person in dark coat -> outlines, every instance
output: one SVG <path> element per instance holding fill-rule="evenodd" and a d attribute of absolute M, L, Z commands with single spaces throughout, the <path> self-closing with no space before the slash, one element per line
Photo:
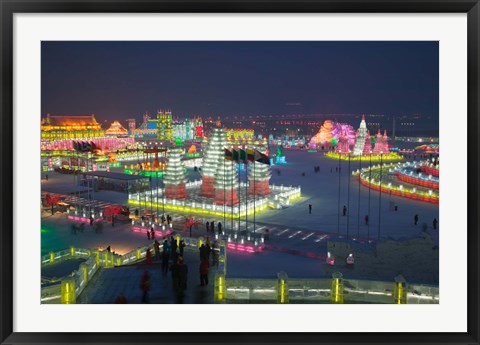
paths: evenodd
<path fill-rule="evenodd" d="M 178 303 L 183 303 L 183 299 L 184 293 L 187 287 L 187 283 L 188 269 L 186 265 L 183 260 L 183 257 L 180 256 L 177 262 L 170 267 L 172 274 L 172 286 L 175 293 L 176 301 Z"/>
<path fill-rule="evenodd" d="M 415 214 L 414 219 L 414 225 L 417 225 L 418 223 L 419 218 L 418 214 Z"/>
<path fill-rule="evenodd" d="M 171 245 L 172 249 L 172 253 L 176 253 L 177 251 L 177 242 L 172 235 L 171 240 L 172 238 Z"/>
<path fill-rule="evenodd" d="M 312 212 L 312 205 L 310 204 L 308 205 L 309 209 L 309 214 L 313 213 Z"/>
<path fill-rule="evenodd" d="M 155 256 L 155 260 L 159 260 L 160 256 L 160 243 L 156 240 L 155 240 L 154 244 L 153 248 L 154 247 Z"/>
<path fill-rule="evenodd" d="M 184 250 L 185 246 L 185 242 L 182 240 L 181 239 L 179 246 L 179 255 L 183 257 Z"/>
<path fill-rule="evenodd" d="M 436 230 L 437 228 L 437 226 L 438 222 L 436 218 L 434 218 L 433 223 L 433 229 Z"/>
<path fill-rule="evenodd" d="M 206 223 L 206 230 L 208 233 L 210 229 L 210 225 L 208 221 Z"/>
<path fill-rule="evenodd" d="M 205 256 L 207 261 L 211 260 L 210 259 L 210 255 L 212 250 L 209 242 L 207 242 L 205 246 Z"/>
<path fill-rule="evenodd" d="M 220 222 L 219 221 L 217 226 L 218 230 L 218 234 L 221 235 L 222 233 L 222 223 Z"/>
<path fill-rule="evenodd" d="M 169 262 L 169 254 L 168 249 L 167 249 L 164 248 L 163 252 L 162 250 L 162 257 L 161 255 L 162 261 L 162 273 L 165 274 L 168 272 Z"/>
<path fill-rule="evenodd" d="M 202 244 L 199 249 L 200 255 L 200 259 L 201 261 L 207 259 L 207 253 L 205 244 Z"/>
<path fill-rule="evenodd" d="M 208 278 L 209 264 L 208 260 L 205 260 L 201 261 L 199 269 L 200 274 L 200 278 L 201 286 L 208 285 Z"/>
<path fill-rule="evenodd" d="M 163 250 L 169 252 L 170 248 L 169 244 L 168 243 L 167 239 L 165 239 L 163 245 Z"/>
<path fill-rule="evenodd" d="M 214 226 L 214 222 L 213 220 L 210 224 L 210 230 L 213 234 L 214 233 L 215 225 Z"/>
<path fill-rule="evenodd" d="M 347 208 L 344 204 L 343 209 L 343 216 L 346 216 L 347 212 Z"/>

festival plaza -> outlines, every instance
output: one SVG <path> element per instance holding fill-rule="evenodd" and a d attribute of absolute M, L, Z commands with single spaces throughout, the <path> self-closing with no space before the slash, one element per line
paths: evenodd
<path fill-rule="evenodd" d="M 184 118 L 167 109 L 108 122 L 96 115 L 42 115 L 41 126 L 41 252 L 41 303 L 67 304 L 84 303 L 367 303 L 398 304 L 439 303 L 438 270 L 439 138 L 406 136 L 405 120 L 384 118 L 381 123 L 373 115 L 325 116 L 314 125 L 309 121 L 262 118 L 244 121 L 241 127 L 229 119 L 197 116 Z M 182 272 L 187 283 L 180 291 Z M 172 267 L 180 272 L 176 278 Z"/>

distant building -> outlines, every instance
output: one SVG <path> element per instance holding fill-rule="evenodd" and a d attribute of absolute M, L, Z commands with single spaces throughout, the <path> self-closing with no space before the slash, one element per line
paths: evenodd
<path fill-rule="evenodd" d="M 238 128 L 231 128 L 226 130 L 228 140 L 251 139 L 255 138 L 254 137 L 254 130 L 252 129 Z"/>
<path fill-rule="evenodd" d="M 157 136 L 157 122 L 155 119 L 151 119 L 148 113 L 143 114 L 143 121 L 139 128 L 133 130 L 133 136 L 137 138 L 156 138 Z"/>
<path fill-rule="evenodd" d="M 122 126 L 119 121 L 114 121 L 110 126 L 105 132 L 105 135 L 108 137 L 123 137 L 128 136 L 128 130 Z"/>
<path fill-rule="evenodd" d="M 173 120 L 172 113 L 169 111 L 160 111 L 155 119 L 153 119 L 147 114 L 144 115 L 142 124 L 136 129 L 131 128 L 132 121 L 129 125 L 130 133 L 137 138 L 146 138 L 170 141 L 175 139 L 188 140 L 193 140 L 203 138 L 203 126 L 202 119 L 198 117 L 190 119 L 180 120 Z"/>
<path fill-rule="evenodd" d="M 41 120 L 41 139 L 49 141 L 49 140 L 74 139 L 90 139 L 104 137 L 106 132 L 101 128 L 101 124 L 97 122 L 93 114 L 84 116 L 52 116 L 48 113 L 47 116 Z"/>
<path fill-rule="evenodd" d="M 160 111 L 157 115 L 157 139 L 162 140 L 168 141 L 173 140 L 172 115 L 171 111 Z"/>
<path fill-rule="evenodd" d="M 129 135 L 134 135 L 134 132 L 136 128 L 136 120 L 133 118 L 131 118 L 126 120 L 128 124 L 128 131 Z"/>
<path fill-rule="evenodd" d="M 191 119 L 179 120 L 173 122 L 173 137 L 177 139 L 188 140 L 192 140 L 199 139 L 203 138 L 203 125 L 201 117 L 196 117 Z"/>

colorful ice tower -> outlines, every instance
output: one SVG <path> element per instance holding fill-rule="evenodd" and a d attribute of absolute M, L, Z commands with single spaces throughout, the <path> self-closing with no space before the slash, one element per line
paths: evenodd
<path fill-rule="evenodd" d="M 160 141 L 161 140 L 169 141 L 173 139 L 172 115 L 171 111 L 164 111 L 162 110 L 157 113 L 157 137 Z"/>
<path fill-rule="evenodd" d="M 185 199 L 187 196 L 185 185 L 187 178 L 187 173 L 185 168 L 181 160 L 183 153 L 183 149 L 179 148 L 172 148 L 168 150 L 167 155 L 168 161 L 164 178 L 165 191 L 165 195 L 167 199 Z"/>
<path fill-rule="evenodd" d="M 386 134 L 386 129 L 383 136 L 382 135 L 379 128 L 376 138 L 376 142 L 373 150 L 373 154 L 376 155 L 387 154 L 389 153 L 388 144 L 388 138 Z"/>
<path fill-rule="evenodd" d="M 226 160 L 224 156 L 222 155 L 218 162 L 217 168 L 217 172 L 215 178 L 214 184 L 215 190 L 215 198 L 214 203 L 218 205 L 226 205 L 231 206 L 237 204 L 239 201 L 237 193 L 238 183 L 238 178 L 237 171 L 235 165 L 232 161 Z"/>
<path fill-rule="evenodd" d="M 215 127 L 212 131 L 205 150 L 203 159 L 201 172 L 202 176 L 201 195 L 205 197 L 214 198 L 215 196 L 215 177 L 218 170 L 224 166 L 220 163 L 222 158 L 224 160 L 224 149 L 227 145 L 227 139 L 225 131 L 221 128 Z"/>
<path fill-rule="evenodd" d="M 283 149 L 284 148 L 280 146 L 277 148 L 276 163 L 277 164 L 286 164 L 286 158 Z"/>
<path fill-rule="evenodd" d="M 369 131 L 367 129 L 367 134 L 365 140 L 363 148 L 363 155 L 369 155 L 371 152 L 372 151 L 371 138 Z"/>
<path fill-rule="evenodd" d="M 342 130 L 342 131 L 339 138 L 338 144 L 336 148 L 336 151 L 343 154 L 348 154 L 350 151 L 348 137 L 345 131 Z"/>
<path fill-rule="evenodd" d="M 365 141 L 366 143 L 367 130 L 365 118 L 365 115 L 362 115 L 362 118 L 359 129 L 357 131 L 356 140 L 353 152 L 353 155 L 356 156 L 362 155 L 364 151 Z"/>
<path fill-rule="evenodd" d="M 249 181 L 250 183 L 248 191 L 250 195 L 260 195 L 262 196 L 269 195 L 271 192 L 269 185 L 269 181 L 271 177 L 271 173 L 270 166 L 266 164 L 256 161 L 249 165 Z M 265 150 L 258 148 L 259 152 L 265 153 Z"/>

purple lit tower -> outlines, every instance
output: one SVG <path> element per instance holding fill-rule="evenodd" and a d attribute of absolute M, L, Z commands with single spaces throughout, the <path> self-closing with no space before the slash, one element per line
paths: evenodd
<path fill-rule="evenodd" d="M 388 140 L 387 131 L 385 130 L 384 132 L 383 139 L 385 151 L 383 152 L 386 152 L 388 155 L 389 151 Z"/>
<path fill-rule="evenodd" d="M 371 141 L 371 139 L 369 131 L 367 130 L 366 138 L 365 139 L 365 143 L 363 147 L 363 155 L 369 155 L 372 150 Z"/>
<path fill-rule="evenodd" d="M 374 149 L 373 150 L 374 155 L 387 154 L 389 153 L 388 144 L 388 138 L 386 133 L 386 129 L 383 136 L 382 135 L 379 128 L 377 135 L 377 137 Z"/>
<path fill-rule="evenodd" d="M 337 152 L 341 152 L 343 154 L 348 154 L 350 150 L 349 139 L 349 137 L 346 131 L 347 130 L 342 130 L 338 140 L 339 140 L 336 149 Z"/>

